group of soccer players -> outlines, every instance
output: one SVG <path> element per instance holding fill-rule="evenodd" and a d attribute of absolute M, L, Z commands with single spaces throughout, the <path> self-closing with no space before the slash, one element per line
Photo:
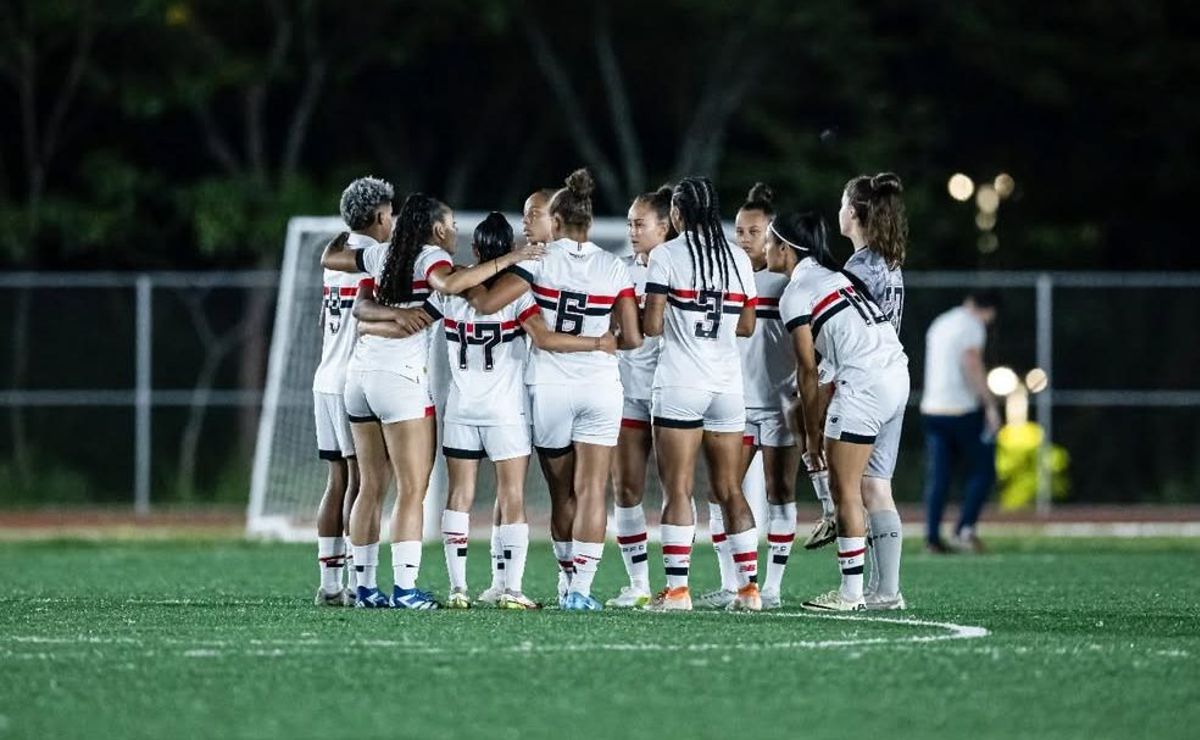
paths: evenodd
<path fill-rule="evenodd" d="M 696 599 L 704 607 L 754 611 L 780 607 L 781 582 L 797 528 L 794 483 L 803 463 L 824 510 L 805 546 L 836 542 L 842 585 L 801 605 L 814 610 L 904 609 L 899 580 L 901 528 L 890 488 L 909 385 L 906 356 L 897 337 L 904 296 L 901 268 L 908 236 L 900 180 L 890 173 L 853 178 L 843 191 L 838 226 L 855 250 L 843 266 L 832 257 L 823 219 L 812 213 L 776 213 L 770 188 L 757 183 L 736 215 L 736 245 L 725 237 L 715 188 L 708 178 L 692 177 L 635 198 L 627 214 L 633 255 L 620 259 L 589 241 L 594 183 L 587 170 L 576 170 L 560 189 L 537 190 L 524 202 L 522 247 L 502 214 L 491 213 L 473 232 L 474 267 L 455 267 L 456 225 L 449 206 L 424 194 L 409 195 L 394 214 L 392 186 L 373 177 L 354 180 L 341 196 L 341 213 L 349 228 L 324 249 L 323 346 L 313 387 L 319 452 L 331 471 L 318 514 L 319 604 L 405 609 L 468 608 L 474 601 L 511 609 L 539 608 L 522 589 L 530 532 L 524 516 L 524 479 L 534 448 L 552 499 L 550 532 L 559 566 L 558 602 L 562 610 L 601 610 L 591 588 L 606 540 L 608 480 L 613 479 L 616 537 L 630 582 L 605 605 L 661 611 L 693 609 L 688 575 L 695 532 L 694 471 L 702 451 L 709 478 L 709 527 L 721 570 L 721 588 Z M 450 488 L 441 526 L 451 589 L 442 603 L 418 586 L 424 499 L 436 455 L 437 431 L 428 371 L 434 331 L 444 332 L 451 376 L 441 432 Z M 491 540 L 492 584 L 472 601 L 465 580 L 470 511 L 482 458 L 496 465 L 496 497 Z M 662 487 L 661 540 L 665 587 L 652 594 L 643 495 L 652 454 Z M 758 582 L 758 529 L 742 484 L 758 451 L 764 468 L 769 552 L 762 590 Z M 394 588 L 390 597 L 376 586 L 382 503 L 391 477 L 398 488 L 390 526 Z"/>

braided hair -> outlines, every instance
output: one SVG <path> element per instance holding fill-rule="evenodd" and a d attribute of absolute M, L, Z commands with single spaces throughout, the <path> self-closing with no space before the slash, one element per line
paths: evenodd
<path fill-rule="evenodd" d="M 693 287 L 698 290 L 719 290 L 724 292 L 728 285 L 730 267 L 736 264 L 731 248 L 725 236 L 720 216 L 717 193 L 711 180 L 705 177 L 686 177 L 675 186 L 672 197 L 672 205 L 677 208 L 681 218 L 684 238 L 691 258 L 694 281 Z M 740 274 L 734 269 L 739 283 L 744 291 Z"/>
<path fill-rule="evenodd" d="M 395 228 L 377 288 L 377 296 L 380 302 L 386 305 L 395 305 L 412 300 L 413 271 L 417 257 L 426 244 L 431 241 L 435 224 L 442 219 L 449 209 L 445 204 L 433 197 L 415 192 L 406 198 L 397 217 Z"/>
<path fill-rule="evenodd" d="M 643 193 L 635 198 L 635 202 L 640 203 L 652 209 L 659 220 L 667 225 L 665 241 L 669 241 L 679 236 L 670 218 L 670 210 L 673 194 L 672 186 L 665 184 L 654 191 Z"/>

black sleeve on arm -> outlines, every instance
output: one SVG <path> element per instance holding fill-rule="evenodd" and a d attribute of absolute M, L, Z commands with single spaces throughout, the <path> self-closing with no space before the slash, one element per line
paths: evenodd
<path fill-rule="evenodd" d="M 366 270 L 363 259 L 364 249 L 355 249 L 354 252 L 356 269 L 360 272 L 366 272 Z"/>

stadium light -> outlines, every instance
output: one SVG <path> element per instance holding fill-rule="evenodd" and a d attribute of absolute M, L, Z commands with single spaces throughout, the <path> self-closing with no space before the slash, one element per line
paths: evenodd
<path fill-rule="evenodd" d="M 1019 380 L 1017 375 L 1011 368 L 1004 366 L 999 366 L 992 369 L 988 374 L 986 380 L 989 391 L 999 397 L 1004 397 L 1009 395 L 1016 391 L 1019 386 Z"/>
<path fill-rule="evenodd" d="M 993 184 L 994 189 L 1002 199 L 1006 199 L 1013 194 L 1015 187 L 1015 181 L 1008 173 L 1001 173 L 995 177 Z"/>
<path fill-rule="evenodd" d="M 990 231 L 995 228 L 997 218 L 994 212 L 990 213 L 981 211 L 977 213 L 976 220 L 977 227 L 982 231 Z"/>
<path fill-rule="evenodd" d="M 1045 390 L 1048 385 L 1048 375 L 1043 369 L 1035 367 L 1026 374 L 1024 380 L 1025 386 L 1031 394 L 1035 394 Z"/>
<path fill-rule="evenodd" d="M 970 199 L 975 189 L 974 183 L 970 177 L 962 173 L 955 173 L 950 178 L 948 182 L 948 191 L 951 197 L 960 202 L 964 202 Z"/>
<path fill-rule="evenodd" d="M 979 251 L 984 254 L 989 254 L 997 251 L 999 244 L 998 238 L 994 233 L 989 231 L 982 234 L 979 238 L 977 244 Z"/>
<path fill-rule="evenodd" d="M 986 213 L 994 213 L 998 210 L 1000 203 L 1000 196 L 996 188 L 989 184 L 985 184 L 980 186 L 976 193 L 976 203 L 980 211 Z"/>

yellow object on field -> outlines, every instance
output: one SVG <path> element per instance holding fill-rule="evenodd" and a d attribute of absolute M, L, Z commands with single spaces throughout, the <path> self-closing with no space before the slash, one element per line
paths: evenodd
<path fill-rule="evenodd" d="M 1015 510 L 1032 506 L 1036 499 L 1038 484 L 1038 451 L 1044 436 L 1044 430 L 1034 422 L 1027 421 L 1019 424 L 1007 424 L 1001 428 L 997 436 L 996 455 L 996 467 L 1000 506 L 1002 510 Z M 1054 499 L 1065 499 L 1069 491 L 1069 481 L 1066 474 L 1070 460 L 1069 455 L 1063 447 L 1051 444 L 1045 462 L 1051 476 L 1051 490 Z"/>

